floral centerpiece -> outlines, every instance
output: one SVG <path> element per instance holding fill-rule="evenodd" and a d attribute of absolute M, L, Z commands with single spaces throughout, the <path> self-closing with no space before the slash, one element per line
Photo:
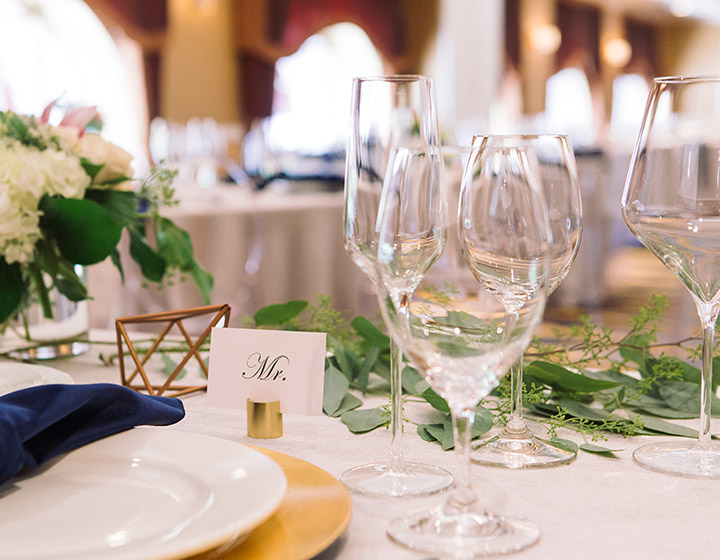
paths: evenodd
<path fill-rule="evenodd" d="M 104 140 L 92 124 L 98 122 L 95 108 L 82 108 L 68 111 L 59 126 L 51 126 L 48 121 L 52 103 L 40 117 L 21 115 L 10 111 L 0 112 L 0 332 L 34 303 L 40 303 L 46 318 L 52 314 L 48 294 L 55 289 L 72 301 L 81 301 L 89 298 L 86 286 L 78 274 L 76 265 L 92 265 L 110 257 L 122 276 L 123 270 L 118 247 L 124 229 L 129 234 L 130 256 L 138 263 L 144 277 L 151 282 L 160 283 L 171 274 L 179 272 L 192 277 L 207 303 L 212 285 L 212 277 L 196 264 L 189 235 L 160 213 L 160 206 L 174 203 L 172 183 L 176 172 L 155 167 L 144 180 L 132 180 L 131 156 L 124 150 Z"/>

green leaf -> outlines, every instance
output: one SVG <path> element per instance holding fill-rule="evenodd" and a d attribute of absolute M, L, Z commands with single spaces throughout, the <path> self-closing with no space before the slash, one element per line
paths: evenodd
<path fill-rule="evenodd" d="M 348 428 L 353 433 L 365 433 L 387 424 L 388 421 L 381 408 L 368 409 L 352 410 L 341 415 L 341 420 Z"/>
<path fill-rule="evenodd" d="M 93 179 L 95 178 L 105 165 L 106 164 L 96 164 L 92 162 L 86 158 L 81 158 L 81 165 L 87 174 L 89 176 Z"/>
<path fill-rule="evenodd" d="M 700 388 L 698 384 L 687 381 L 670 381 L 658 384 L 657 389 L 662 398 L 669 407 L 677 411 L 691 414 L 695 417 L 699 417 L 701 405 L 701 399 Z M 720 399 L 711 394 L 711 408 L 713 417 L 720 417 Z"/>
<path fill-rule="evenodd" d="M 71 301 L 83 301 L 89 297 L 85 283 L 75 275 L 71 276 L 59 277 L 55 279 L 55 286 L 60 292 Z"/>
<path fill-rule="evenodd" d="M 130 233 L 130 255 L 138 264 L 144 277 L 149 280 L 155 282 L 161 282 L 165 274 L 167 264 L 164 258 L 157 253 L 148 245 L 143 237 L 135 230 L 131 228 Z"/>
<path fill-rule="evenodd" d="M 689 363 L 674 357 L 665 357 L 666 360 L 671 360 L 678 364 L 682 370 L 683 380 L 699 384 L 701 383 L 702 373 L 700 369 Z M 713 371 L 717 371 L 719 375 L 713 375 L 712 380 L 712 391 L 714 392 L 720 384 L 720 356 L 713 357 Z"/>
<path fill-rule="evenodd" d="M 699 408 L 691 412 L 681 412 L 668 407 L 666 403 L 661 399 L 648 396 L 649 395 L 640 394 L 626 402 L 626 406 L 630 407 L 634 410 L 639 411 L 643 414 L 646 413 L 650 415 L 664 418 L 683 419 L 693 418 L 698 416 Z M 695 385 L 696 391 L 700 389 Z"/>
<path fill-rule="evenodd" d="M 443 450 L 446 451 L 454 448 L 454 436 L 452 428 L 452 420 L 449 414 L 445 419 L 443 423 L 442 430 L 442 435 L 438 439 L 439 443 L 440 443 Z"/>
<path fill-rule="evenodd" d="M 433 407 L 433 408 L 442 412 L 449 413 L 450 409 L 446 401 L 431 388 L 429 387 L 419 395 Z"/>
<path fill-rule="evenodd" d="M 378 347 L 371 347 L 360 365 L 357 375 L 357 383 L 359 388 L 363 395 L 366 393 L 369 379 L 369 374 L 379 354 L 380 350 Z"/>
<path fill-rule="evenodd" d="M 121 278 L 121 282 L 124 284 L 125 279 L 124 272 L 121 260 L 119 251 L 116 249 L 111 253 L 110 258 L 111 256 L 111 261 L 115 266 L 119 272 Z"/>
<path fill-rule="evenodd" d="M 133 192 L 102 189 L 88 189 L 85 194 L 85 198 L 94 201 L 100 205 L 106 210 L 113 221 L 123 225 L 128 225 L 137 219 L 137 215 L 138 203 Z"/>
<path fill-rule="evenodd" d="M 578 444 L 570 440 L 555 437 L 548 440 L 537 438 L 541 441 L 549 445 L 570 453 L 577 453 L 578 449 Z"/>
<path fill-rule="evenodd" d="M 641 419 L 644 425 L 644 429 L 648 431 L 662 434 L 694 438 L 698 438 L 698 434 L 697 430 L 689 428 L 649 416 L 643 416 Z"/>
<path fill-rule="evenodd" d="M 202 269 L 195 263 L 191 271 L 191 275 L 203 299 L 204 305 L 210 305 L 211 300 L 210 296 L 214 283 L 214 279 L 212 275 L 206 271 Z"/>
<path fill-rule="evenodd" d="M 620 386 L 619 382 L 595 379 L 569 371 L 569 370 L 557 364 L 540 361 L 535 361 L 525 366 L 525 372 L 539 382 L 546 384 L 556 389 L 576 393 L 590 393 Z"/>
<path fill-rule="evenodd" d="M 599 455 L 610 458 L 619 459 L 615 454 L 615 452 L 622 451 L 622 449 L 611 449 L 601 446 L 593 444 L 588 443 L 584 443 L 580 445 L 580 449 L 589 453 Z"/>
<path fill-rule="evenodd" d="M 609 370 L 596 370 L 588 369 L 582 371 L 583 375 L 595 379 L 618 383 L 628 387 L 632 387 L 638 384 L 638 380 L 626 374 Z"/>
<path fill-rule="evenodd" d="M 695 414 L 677 411 L 666 407 L 662 408 L 652 407 L 636 407 L 633 409 L 643 415 L 648 414 L 653 416 L 670 419 L 690 419 L 698 417 L 696 412 Z"/>
<path fill-rule="evenodd" d="M 166 262 L 169 269 L 176 269 L 191 275 L 205 303 L 209 305 L 211 292 L 213 285 L 213 277 L 201 268 L 194 259 L 192 241 L 188 233 L 167 218 L 159 217 L 155 219 L 157 244 L 156 251 Z"/>
<path fill-rule="evenodd" d="M 340 417 L 346 412 L 356 409 L 362 405 L 364 402 L 352 394 L 348 392 L 343 398 L 343 399 L 337 411 L 331 416 L 336 417 Z"/>
<path fill-rule="evenodd" d="M 0 290 L 0 323 L 2 323 L 15 314 L 20 304 L 26 285 L 23 279 L 19 263 L 8 264 L 3 258 L 0 258 L 0 286 L 3 286 Z"/>
<path fill-rule="evenodd" d="M 402 384 L 404 392 L 411 395 L 418 395 L 424 392 L 429 386 L 422 375 L 417 370 L 417 369 L 411 366 L 407 366 L 403 369 L 402 376 Z"/>
<path fill-rule="evenodd" d="M 46 243 L 44 239 L 40 239 L 35 246 L 35 261 L 42 271 L 54 278 L 58 273 L 60 257 L 57 252 L 52 250 L 48 243 Z"/>
<path fill-rule="evenodd" d="M 170 376 L 174 372 L 178 365 L 178 364 L 171 359 L 167 354 L 163 353 L 161 357 L 163 364 L 162 370 L 165 375 Z M 176 381 L 181 379 L 187 374 L 187 370 L 183 367 L 175 378 Z"/>
<path fill-rule="evenodd" d="M 450 414 L 447 415 L 444 420 L 443 424 L 430 424 L 422 425 L 422 433 L 420 433 L 420 426 L 418 432 L 426 441 L 434 441 L 439 443 L 444 451 L 446 451 L 454 448 L 453 434 Z"/>
<path fill-rule="evenodd" d="M 43 213 L 40 221 L 42 229 L 48 232 L 56 239 L 61 255 L 73 263 L 84 265 L 94 264 L 102 261 L 114 251 L 120 239 L 123 226 L 114 221 L 102 206 L 91 200 L 58 198 L 44 196 L 38 206 Z"/>
<path fill-rule="evenodd" d="M 646 361 L 648 354 L 646 346 L 655 339 L 650 334 L 635 334 L 624 338 L 620 341 L 624 346 L 620 346 L 619 353 L 623 359 L 635 364 L 639 369 L 643 377 L 646 371 Z M 632 348 L 627 346 L 633 346 Z"/>
<path fill-rule="evenodd" d="M 385 354 L 381 353 L 375 363 L 373 369 L 374 373 L 389 383 L 390 381 L 390 362 L 388 354 L 386 352 Z"/>
<path fill-rule="evenodd" d="M 291 319 L 295 317 L 308 306 L 308 302 L 303 300 L 295 300 L 282 304 L 274 304 L 263 307 L 256 312 L 254 316 L 255 326 L 278 326 L 286 323 Z"/>
<path fill-rule="evenodd" d="M 472 432 L 472 439 L 476 438 L 486 433 L 491 430 L 494 424 L 494 414 L 480 405 L 477 406 L 475 413 L 476 414 Z"/>
<path fill-rule="evenodd" d="M 372 323 L 367 319 L 361 316 L 357 316 L 352 320 L 351 325 L 359 335 L 372 345 L 377 347 L 380 349 L 389 349 L 390 345 L 390 340 L 389 336 L 383 333 Z"/>
<path fill-rule="evenodd" d="M 349 384 L 347 378 L 339 371 L 331 366 L 325 369 L 324 377 L 323 400 L 323 410 L 327 416 L 334 416 L 339 409 L 348 390 Z"/>
<path fill-rule="evenodd" d="M 359 372 L 361 364 L 360 357 L 353 352 L 347 345 L 339 344 L 334 348 L 334 356 L 341 372 L 345 375 L 349 382 L 355 381 Z"/>
<path fill-rule="evenodd" d="M 169 219 L 160 217 L 156 219 L 157 250 L 165 259 L 170 267 L 174 267 L 184 272 L 189 272 L 192 268 L 193 260 L 193 251 L 191 238 L 187 232 L 177 226 Z"/>
<path fill-rule="evenodd" d="M 559 405 L 564 408 L 573 416 L 593 421 L 601 421 L 617 417 L 603 409 L 588 406 L 578 402 L 567 399 L 559 399 Z"/>
<path fill-rule="evenodd" d="M 430 426 L 438 427 L 442 430 L 442 424 L 422 424 L 417 426 L 417 432 L 420 437 L 424 440 L 428 442 L 435 442 L 439 440 L 429 431 Z"/>
<path fill-rule="evenodd" d="M 418 426 L 418 435 L 427 441 L 436 441 L 441 444 L 442 448 L 446 451 L 454 448 L 453 432 L 451 415 L 449 413 L 444 419 L 443 424 L 427 424 Z M 471 439 L 475 439 L 487 433 L 494 426 L 494 417 L 492 413 L 479 405 L 476 410 L 476 416 L 471 433 Z"/>

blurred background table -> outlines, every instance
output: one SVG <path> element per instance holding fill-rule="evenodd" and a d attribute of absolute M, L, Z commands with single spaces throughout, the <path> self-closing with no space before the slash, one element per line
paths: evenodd
<path fill-rule="evenodd" d="M 214 276 L 213 304 L 228 303 L 232 310 L 232 324 L 237 325 L 244 315 L 253 313 L 261 306 L 297 299 L 313 300 L 319 294 L 329 295 L 335 308 L 359 313 L 376 307 L 368 281 L 344 250 L 342 233 L 343 193 L 322 191 L 319 186 L 308 185 L 302 190 L 284 190 L 280 181 L 271 189 L 256 192 L 247 185 L 221 185 L 205 188 L 187 184 L 178 187 L 179 206 L 165 209 L 162 213 L 190 233 L 197 261 Z M 153 286 L 145 288 L 139 269 L 124 250 L 125 284 L 109 260 L 88 269 L 89 290 L 94 299 L 91 303 L 91 326 L 111 328 L 116 317 L 186 308 L 203 304 L 190 278 L 159 291 Z"/>

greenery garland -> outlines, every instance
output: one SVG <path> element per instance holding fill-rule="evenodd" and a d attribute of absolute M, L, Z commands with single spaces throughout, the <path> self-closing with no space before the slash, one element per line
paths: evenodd
<path fill-rule="evenodd" d="M 658 342 L 659 326 L 669 306 L 666 295 L 653 295 L 630 319 L 629 329 L 624 334 L 600 325 L 584 315 L 574 325 L 553 327 L 551 336 L 537 336 L 526 351 L 523 390 L 526 419 L 541 425 L 547 432 L 547 442 L 558 447 L 615 457 L 613 450 L 595 443 L 613 433 L 626 437 L 637 435 L 667 435 L 697 438 L 697 431 L 674 423 L 668 420 L 697 418 L 700 408 L 700 370 L 693 364 L 700 359 L 701 347 L 698 335 L 667 343 Z M 389 338 L 376 323 L 358 315 L 348 324 L 326 296 L 319 296 L 315 305 L 301 300 L 264 307 L 245 321 L 247 327 L 326 332 L 328 337 L 323 410 L 326 415 L 339 418 L 354 433 L 365 433 L 390 424 L 389 405 L 363 409 L 362 397 L 371 394 L 389 395 Z M 443 422 L 417 425 L 417 431 L 424 440 L 438 442 L 445 450 L 453 447 L 448 404 L 429 387 L 417 370 L 408 365 L 404 367 L 402 383 L 405 401 L 424 402 L 446 415 Z M 510 379 L 506 375 L 498 387 L 478 406 L 473 438 L 481 437 L 495 425 L 504 425 L 510 412 Z M 584 443 L 579 446 L 573 441 L 557 437 L 561 428 L 573 429 L 582 436 Z M 720 402 L 713 396 L 714 415 L 720 415 Z M 720 366 L 719 358 L 714 358 L 714 367 Z M 715 379 L 712 386 L 714 391 L 720 379 Z"/>
<path fill-rule="evenodd" d="M 701 340 L 699 334 L 672 342 L 658 342 L 659 327 L 669 307 L 666 295 L 653 295 L 631 318 L 625 334 L 599 325 L 586 315 L 571 325 L 549 327 L 550 333 L 535 337 L 526 351 L 523 390 L 524 417 L 546 429 L 548 444 L 574 451 L 579 450 L 615 458 L 614 450 L 598 444 L 612 434 L 628 437 L 638 435 L 666 435 L 698 438 L 697 431 L 670 421 L 699 417 L 701 371 L 694 365 L 701 357 Z M 390 339 L 383 331 L 381 322 L 358 316 L 349 322 L 332 305 L 329 296 L 318 296 L 316 303 L 300 300 L 265 306 L 243 321 L 247 328 L 327 332 L 323 411 L 327 416 L 339 418 L 353 434 L 366 433 L 390 424 L 389 404 L 363 409 L 363 398 L 374 394 L 389 398 Z M 424 403 L 446 415 L 437 423 L 416 425 L 417 432 L 424 440 L 439 443 L 445 451 L 453 447 L 449 409 L 444 399 L 434 392 L 416 369 L 406 364 L 402 378 L 404 402 Z M 493 393 L 478 405 L 473 438 L 480 438 L 496 425 L 504 425 L 510 413 L 510 378 L 505 376 Z M 167 354 L 183 350 L 175 343 L 160 348 L 166 375 L 174 371 L 176 364 Z M 561 428 L 576 431 L 584 439 L 581 445 L 558 436 Z M 713 416 L 720 416 L 720 402 L 713 396 Z M 104 363 L 112 364 L 116 355 L 100 356 Z M 720 356 L 713 359 L 714 368 L 720 367 Z M 717 377 L 712 384 L 714 392 L 720 381 Z"/>

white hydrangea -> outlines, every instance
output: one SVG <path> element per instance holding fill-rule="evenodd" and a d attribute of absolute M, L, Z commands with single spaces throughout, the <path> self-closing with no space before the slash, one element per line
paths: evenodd
<path fill-rule="evenodd" d="M 62 196 L 68 198 L 83 198 L 86 189 L 90 184 L 90 179 L 81 166 L 79 157 L 73 154 L 51 148 L 42 151 L 4 139 L 0 144 L 0 255 L 10 264 L 17 262 L 24 263 L 32 261 L 34 244 L 41 238 L 38 204 L 45 194 Z"/>

